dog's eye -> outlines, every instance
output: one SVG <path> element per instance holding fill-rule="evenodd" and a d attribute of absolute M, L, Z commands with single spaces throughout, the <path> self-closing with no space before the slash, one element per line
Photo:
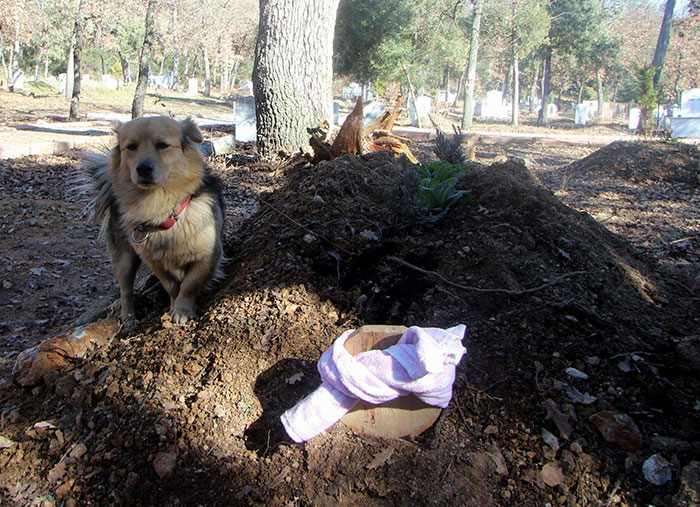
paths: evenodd
<path fill-rule="evenodd" d="M 162 150 L 168 148 L 169 146 L 167 143 L 163 142 L 159 142 L 155 144 L 155 146 L 157 150 Z"/>
<path fill-rule="evenodd" d="M 130 151 L 134 151 L 137 150 L 138 146 L 136 143 L 131 143 L 127 145 L 127 149 Z"/>

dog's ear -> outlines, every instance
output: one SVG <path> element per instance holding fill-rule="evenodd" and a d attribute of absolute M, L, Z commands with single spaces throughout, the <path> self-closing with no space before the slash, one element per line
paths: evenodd
<path fill-rule="evenodd" d="M 113 129 L 114 133 L 118 136 L 120 131 L 124 124 L 124 123 L 118 120 L 115 120 L 114 122 Z"/>
<path fill-rule="evenodd" d="M 203 142 L 203 136 L 201 132 L 196 124 L 190 116 L 186 119 L 181 121 L 180 124 L 181 127 L 183 140 L 182 145 L 184 146 L 188 140 L 198 144 Z"/>

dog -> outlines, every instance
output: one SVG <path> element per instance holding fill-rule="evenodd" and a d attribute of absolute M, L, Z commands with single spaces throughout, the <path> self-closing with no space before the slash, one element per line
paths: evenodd
<path fill-rule="evenodd" d="M 169 294 L 171 302 L 169 313 L 173 323 L 182 324 L 196 316 L 195 299 L 213 279 L 220 277 L 223 260 L 222 231 L 224 216 L 224 203 L 220 180 L 208 170 L 199 146 L 203 139 L 202 133 L 192 119 L 177 121 L 166 116 L 138 118 L 116 126 L 117 143 L 108 154 L 90 154 L 85 157 L 83 167 L 94 195 L 91 205 L 94 219 L 101 222 L 113 271 L 120 287 L 121 319 L 126 326 L 137 322 L 134 309 L 134 280 L 141 261 L 145 263 Z"/>

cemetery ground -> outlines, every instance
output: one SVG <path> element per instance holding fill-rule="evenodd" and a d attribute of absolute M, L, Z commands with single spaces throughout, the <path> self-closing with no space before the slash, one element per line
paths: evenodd
<path fill-rule="evenodd" d="M 141 291 L 141 324 L 121 333 L 102 350 L 29 388 L 18 388 L 8 377 L 17 352 L 63 329 L 115 287 L 97 227 L 84 222 L 85 198 L 69 188 L 78 162 L 73 154 L 0 160 L 3 300 L 0 309 L 0 497 L 4 503 L 44 505 L 120 504 L 211 505 L 247 504 L 392 505 L 407 503 L 533 505 L 690 505 L 698 503 L 700 464 L 700 340 L 697 335 L 700 294 L 700 197 L 698 193 L 698 148 L 687 144 L 618 142 L 598 150 L 588 146 L 478 145 L 476 166 L 458 182 L 472 196 L 453 206 L 441 223 L 418 225 L 396 182 L 406 169 L 385 152 L 281 170 L 259 161 L 251 145 L 241 145 L 236 153 L 208 160 L 225 182 L 227 278 L 204 298 L 202 317 L 182 327 L 169 326 L 157 291 Z M 458 369 L 452 403 L 433 428 L 415 439 L 384 440 L 355 435 L 341 424 L 303 445 L 290 444 L 278 423 L 279 415 L 319 384 L 314 362 L 344 330 L 377 323 L 446 327 L 464 322 L 468 327 L 464 343 L 468 351 Z M 421 161 L 435 160 L 428 142 L 410 145 Z"/>

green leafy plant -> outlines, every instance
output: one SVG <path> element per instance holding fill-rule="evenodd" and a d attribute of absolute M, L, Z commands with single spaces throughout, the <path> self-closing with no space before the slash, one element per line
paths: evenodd
<path fill-rule="evenodd" d="M 439 161 L 419 166 L 417 180 L 417 194 L 426 211 L 423 221 L 433 223 L 438 221 L 446 214 L 450 207 L 469 194 L 468 190 L 457 190 L 456 186 L 458 179 L 469 169 L 463 164 L 454 164 L 444 161 Z"/>

